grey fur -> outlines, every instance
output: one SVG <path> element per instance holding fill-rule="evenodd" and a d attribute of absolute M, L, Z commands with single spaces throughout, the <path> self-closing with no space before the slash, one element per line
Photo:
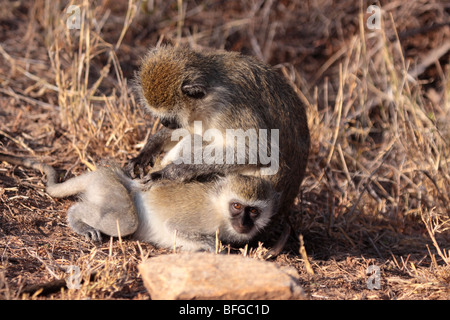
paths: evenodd
<path fill-rule="evenodd" d="M 50 166 L 31 160 L 0 153 L 0 160 L 40 170 L 46 173 L 48 177 L 47 192 L 53 197 L 63 197 L 79 194 L 80 201 L 71 206 L 67 213 L 69 226 L 76 232 L 92 240 L 101 240 L 102 233 L 113 237 L 130 235 L 137 240 L 146 241 L 162 247 L 172 247 L 174 243 L 184 250 L 214 250 L 215 233 L 219 230 L 219 240 L 237 243 L 249 241 L 266 225 L 276 210 L 277 196 L 268 182 L 260 178 L 235 175 L 224 178 L 218 178 L 202 183 L 196 181 L 190 182 L 165 181 L 153 182 L 150 188 L 144 192 L 141 184 L 125 175 L 121 169 L 115 166 L 99 168 L 95 171 L 86 173 L 61 183 L 57 183 L 55 170 Z M 252 220 L 252 229 L 240 234 L 231 224 L 229 206 L 231 201 L 240 203 L 245 207 L 251 206 L 260 210 L 260 216 Z"/>

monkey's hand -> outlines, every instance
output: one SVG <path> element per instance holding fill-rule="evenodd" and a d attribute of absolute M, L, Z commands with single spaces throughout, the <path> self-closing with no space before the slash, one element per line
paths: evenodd
<path fill-rule="evenodd" d="M 125 170 L 129 173 L 132 178 L 137 178 L 136 171 L 138 171 L 139 178 L 143 178 L 144 174 L 144 169 L 148 166 L 154 167 L 153 166 L 157 158 L 162 152 L 167 144 L 170 140 L 172 130 L 166 128 L 162 128 L 162 129 L 148 139 L 145 145 L 137 157 L 136 157 L 129 162 Z"/>
<path fill-rule="evenodd" d="M 141 152 L 138 156 L 132 159 L 127 165 L 125 169 L 125 170 L 133 179 L 137 177 L 141 178 L 141 180 L 144 176 L 144 170 L 149 164 L 152 168 L 153 166 L 156 158 L 156 154 L 152 154 L 145 152 Z"/>

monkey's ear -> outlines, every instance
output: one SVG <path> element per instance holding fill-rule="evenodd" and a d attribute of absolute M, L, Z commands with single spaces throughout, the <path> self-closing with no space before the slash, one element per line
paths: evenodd
<path fill-rule="evenodd" d="M 181 88 L 182 92 L 182 93 L 191 98 L 196 99 L 201 99 L 205 97 L 206 95 L 206 88 L 203 84 L 197 83 L 183 83 Z"/>

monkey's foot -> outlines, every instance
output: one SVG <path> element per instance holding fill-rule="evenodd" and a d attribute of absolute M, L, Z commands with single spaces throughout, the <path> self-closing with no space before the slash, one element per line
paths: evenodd
<path fill-rule="evenodd" d="M 78 234 L 84 236 L 88 240 L 96 241 L 101 242 L 102 238 L 101 236 L 101 232 L 97 229 L 87 224 L 81 220 L 81 213 L 86 213 L 90 212 L 86 210 L 84 212 L 80 210 L 85 209 L 81 203 L 78 203 L 71 207 L 68 212 L 68 223 L 71 228 Z"/>
<path fill-rule="evenodd" d="M 75 232 L 85 237 L 86 240 L 91 241 L 97 242 L 101 242 L 102 240 L 101 232 L 98 230 L 89 226 L 85 225 L 85 227 L 81 228 L 77 228 L 77 229 L 72 226 Z"/>
<path fill-rule="evenodd" d="M 101 242 L 102 240 L 101 233 L 100 231 L 96 229 L 92 229 L 92 230 L 87 231 L 84 233 L 85 239 L 89 241 L 90 240 L 96 242 Z"/>

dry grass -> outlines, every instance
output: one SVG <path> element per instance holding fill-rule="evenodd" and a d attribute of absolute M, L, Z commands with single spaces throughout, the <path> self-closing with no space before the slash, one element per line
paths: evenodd
<path fill-rule="evenodd" d="M 450 204 L 450 85 L 449 77 L 450 7 L 444 0 L 382 1 L 382 29 L 373 31 L 366 28 L 366 2 L 320 0 L 313 3 L 298 1 L 125 1 L 60 1 L 38 0 L 33 3 L 24 1 L 7 2 L 0 16 L 0 148 L 10 153 L 36 156 L 66 171 L 67 177 L 93 168 L 101 159 L 110 158 L 123 163 L 137 153 L 152 120 L 135 101 L 129 82 L 148 46 L 167 40 L 197 47 L 223 48 L 248 53 L 276 66 L 294 85 L 308 110 L 312 138 L 311 157 L 297 208 L 301 213 L 292 218 L 295 233 L 290 242 L 289 251 L 275 259 L 275 263 L 295 266 L 299 271 L 301 281 L 313 299 L 448 299 L 450 292 L 450 216 L 448 208 Z M 11 299 L 32 298 L 85 299 L 148 298 L 135 267 L 143 257 L 167 252 L 128 240 L 117 240 L 97 246 L 80 238 L 68 230 L 64 217 L 71 200 L 55 201 L 44 194 L 39 174 L 4 164 L 0 169 L 0 298 Z M 78 290 L 65 290 L 53 295 L 21 294 L 23 288 L 40 283 L 50 283 L 67 277 L 67 267 L 71 265 L 78 266 L 83 280 Z M 80 30 L 67 30 L 65 10 L 72 3 L 83 8 Z M 381 290 L 367 290 L 366 269 L 373 264 L 381 268 Z M 241 249 L 241 254 L 261 259 L 267 250 L 261 246 Z M 304 240 L 299 254 L 298 235 Z"/>

